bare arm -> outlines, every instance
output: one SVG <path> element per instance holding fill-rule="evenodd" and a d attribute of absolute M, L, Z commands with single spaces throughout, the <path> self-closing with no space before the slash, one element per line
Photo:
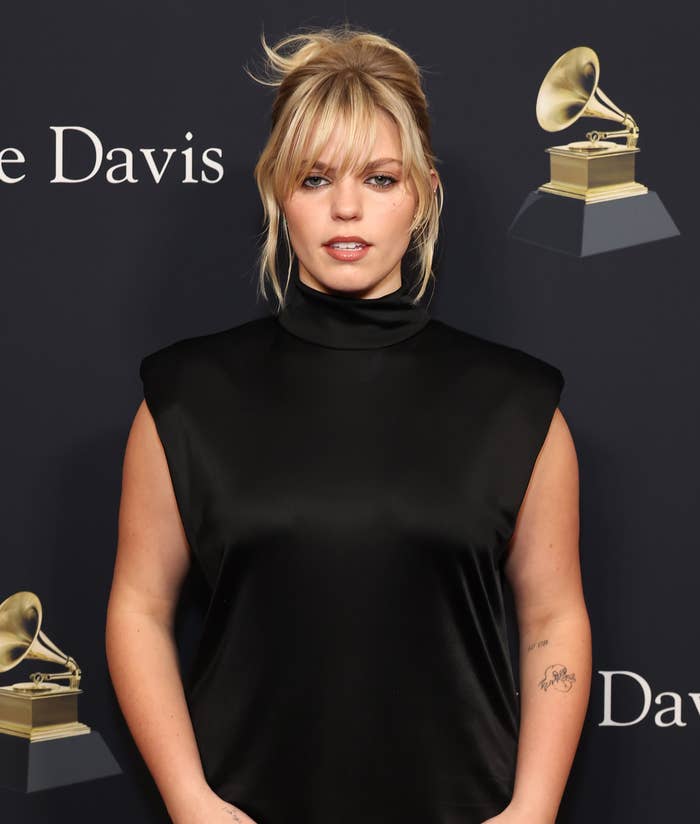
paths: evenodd
<path fill-rule="evenodd" d="M 579 482 L 577 457 L 569 429 L 561 412 L 557 409 L 534 469 L 516 524 L 505 566 L 505 572 L 512 586 L 517 610 L 520 639 L 520 685 L 521 719 L 514 793 L 508 811 L 515 814 L 515 819 L 541 824 L 554 824 L 578 744 L 589 700 L 592 662 L 590 625 L 582 588 L 579 554 Z"/>
<path fill-rule="evenodd" d="M 214 821 L 251 822 L 243 812 L 219 799 L 206 782 L 183 688 L 173 631 L 174 617 L 181 587 L 190 565 L 189 548 L 180 517 L 164 452 L 151 414 L 144 401 L 137 411 L 126 446 L 118 527 L 118 544 L 112 586 L 107 610 L 106 651 L 110 675 L 122 711 L 134 739 L 157 785 L 171 818 L 176 822 Z"/>

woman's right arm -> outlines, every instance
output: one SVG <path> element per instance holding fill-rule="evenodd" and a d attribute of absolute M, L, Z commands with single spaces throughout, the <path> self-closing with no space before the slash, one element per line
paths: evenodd
<path fill-rule="evenodd" d="M 177 824 L 194 824 L 198 822 L 254 822 L 244 812 L 220 798 L 206 782 L 182 683 L 173 629 L 177 601 L 190 564 L 190 552 L 177 505 L 164 451 L 152 417 L 144 400 L 136 413 L 126 444 L 118 525 L 118 544 L 106 623 L 106 652 L 110 675 L 120 707 L 136 744 L 157 786 L 172 820 Z"/>

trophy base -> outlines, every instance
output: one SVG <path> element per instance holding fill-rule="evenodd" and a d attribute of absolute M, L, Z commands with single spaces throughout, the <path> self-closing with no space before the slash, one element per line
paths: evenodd
<path fill-rule="evenodd" d="M 640 149 L 608 141 L 589 142 L 581 141 L 545 149 L 550 156 L 550 181 L 538 188 L 542 191 L 591 203 L 645 194 L 649 191 L 646 186 L 635 181 L 635 157 Z"/>
<path fill-rule="evenodd" d="M 120 774 L 121 769 L 98 732 L 93 730 L 88 733 L 46 740 L 32 741 L 16 735 L 0 735 L 0 788 L 29 793 Z"/>
<path fill-rule="evenodd" d="M 16 726 L 0 721 L 0 734 L 10 735 L 26 739 L 30 741 L 40 741 L 79 735 L 89 734 L 92 731 L 90 727 L 80 722 L 76 722 L 47 725 L 37 728 L 26 728 L 18 725 Z"/>
<path fill-rule="evenodd" d="M 538 190 L 549 193 L 581 200 L 587 203 L 592 203 L 645 194 L 648 192 L 648 188 L 642 184 L 635 182 L 624 184 L 619 184 L 606 187 L 599 187 L 595 189 L 586 189 L 580 190 L 566 187 L 551 181 L 540 186 Z"/>
<path fill-rule="evenodd" d="M 529 193 L 508 229 L 508 235 L 518 240 L 572 256 L 584 257 L 676 236 L 680 233 L 657 194 L 651 190 L 639 196 L 615 198 L 601 202 L 587 202 L 580 198 L 564 197 L 537 189 Z"/>
<path fill-rule="evenodd" d="M 0 733 L 21 737 L 34 741 L 90 733 L 90 727 L 78 721 L 78 698 L 82 690 L 49 683 L 37 685 L 29 682 L 0 687 Z"/>

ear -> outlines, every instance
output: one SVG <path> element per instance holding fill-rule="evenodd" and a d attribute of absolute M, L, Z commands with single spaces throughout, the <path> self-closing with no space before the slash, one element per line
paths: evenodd
<path fill-rule="evenodd" d="M 435 169 L 431 168 L 430 171 L 431 183 L 433 190 L 434 194 L 437 195 L 437 190 L 439 182 L 439 178 L 438 177 Z"/>

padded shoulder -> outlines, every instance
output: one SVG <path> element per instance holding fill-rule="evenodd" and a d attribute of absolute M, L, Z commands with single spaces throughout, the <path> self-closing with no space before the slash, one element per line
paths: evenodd
<path fill-rule="evenodd" d="M 438 348 L 447 360 L 455 356 L 459 363 L 451 362 L 450 371 L 463 375 L 463 396 L 485 405 L 491 417 L 492 451 L 493 459 L 498 466 L 501 480 L 498 493 L 507 522 L 504 546 L 510 538 L 537 459 L 547 435 L 565 383 L 563 372 L 552 363 L 518 348 L 483 338 L 440 323 L 437 333 L 446 344 Z M 474 399 L 474 392 L 479 392 L 480 399 Z"/>
<path fill-rule="evenodd" d="M 480 375 L 492 381 L 494 386 L 504 384 L 516 392 L 541 391 L 559 396 L 563 388 L 565 381 L 563 374 L 557 366 L 519 348 L 476 335 L 440 321 L 433 319 L 431 325 L 438 340 L 438 349 L 442 357 L 455 357 L 464 365 L 468 364 L 479 369 Z"/>
<path fill-rule="evenodd" d="M 201 561 L 199 537 L 204 516 L 202 495 L 196 494 L 196 487 L 204 488 L 206 482 L 196 475 L 198 469 L 193 462 L 194 443 L 198 442 L 196 409 L 203 404 L 215 407 L 210 401 L 211 376 L 223 358 L 233 354 L 235 359 L 245 360 L 246 352 L 257 347 L 270 333 L 270 322 L 268 317 L 251 321 L 230 329 L 199 336 L 180 339 L 164 346 L 144 356 L 140 363 L 139 372 L 143 385 L 143 394 L 164 450 L 178 507 L 188 542 L 195 556 Z M 205 572 L 209 567 L 203 564 Z"/>
<path fill-rule="evenodd" d="M 274 318 L 264 317 L 247 322 L 235 327 L 207 334 L 179 339 L 144 356 L 140 363 L 139 374 L 143 384 L 144 398 L 154 418 L 166 412 L 183 392 L 188 385 L 192 389 L 197 386 L 197 375 L 216 362 L 226 353 L 230 356 L 238 349 L 243 356 L 251 349 L 262 346 L 270 337 L 274 327 Z"/>

